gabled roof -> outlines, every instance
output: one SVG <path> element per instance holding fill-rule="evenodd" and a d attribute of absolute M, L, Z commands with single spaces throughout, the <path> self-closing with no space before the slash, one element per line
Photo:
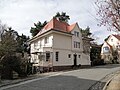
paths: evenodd
<path fill-rule="evenodd" d="M 106 40 L 105 42 L 111 49 L 112 47 Z"/>
<path fill-rule="evenodd" d="M 120 35 L 115 35 L 111 34 L 115 37 L 119 40 L 120 40 Z"/>
<path fill-rule="evenodd" d="M 42 33 L 50 30 L 52 30 L 50 29 L 64 32 L 68 32 L 68 33 L 72 31 L 73 29 L 77 24 L 78 23 L 75 23 L 71 25 L 68 24 L 68 23 L 60 21 L 53 17 L 52 21 L 51 19 L 50 22 L 47 23 L 43 28 L 36 36 L 38 36 L 42 34 Z"/>

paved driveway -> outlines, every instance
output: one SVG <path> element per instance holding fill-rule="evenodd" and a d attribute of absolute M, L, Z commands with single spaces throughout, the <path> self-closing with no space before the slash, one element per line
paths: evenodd
<path fill-rule="evenodd" d="M 118 70 L 120 70 L 120 65 L 106 65 L 104 66 L 98 66 L 93 68 L 87 69 L 81 69 L 72 71 L 64 72 L 59 72 L 59 73 L 52 76 L 45 77 L 43 78 L 39 78 L 37 79 L 24 82 L 23 82 L 19 84 L 14 85 L 1 88 L 0 90 L 28 90 L 87 90 L 97 81 L 98 81 L 103 78 L 107 75 Z"/>

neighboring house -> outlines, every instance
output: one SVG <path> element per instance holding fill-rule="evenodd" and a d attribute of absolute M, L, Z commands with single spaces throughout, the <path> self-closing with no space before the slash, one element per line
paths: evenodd
<path fill-rule="evenodd" d="M 83 52 L 83 45 L 82 36 L 80 30 L 80 29 L 77 23 L 70 25 L 68 23 L 59 21 L 55 18 L 54 18 L 49 22 L 48 22 L 40 32 L 34 37 L 30 40 L 31 48 L 31 62 L 34 63 L 34 66 L 43 67 L 43 68 L 52 67 L 53 70 L 60 70 L 70 68 L 73 66 L 76 66 L 81 65 L 86 66 L 90 65 L 90 58 L 88 55 L 87 58 Z"/>
<path fill-rule="evenodd" d="M 117 57 L 117 62 L 120 62 L 120 35 L 113 35 L 113 34 L 109 36 L 107 40 L 103 43 L 101 51 L 101 58 L 104 59 L 105 62 L 109 63 L 113 62 L 111 61 L 114 60 L 116 55 Z"/>

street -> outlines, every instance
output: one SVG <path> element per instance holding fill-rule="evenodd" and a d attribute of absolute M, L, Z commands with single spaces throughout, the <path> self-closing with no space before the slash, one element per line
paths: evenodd
<path fill-rule="evenodd" d="M 33 80 L 23 82 L 19 84 L 8 86 L 2 87 L 0 90 L 87 90 L 95 83 L 103 78 L 107 75 L 118 70 L 120 70 L 120 65 L 105 65 L 103 66 L 98 66 L 87 69 L 82 69 L 76 70 L 65 72 L 58 72 L 58 74 L 46 77 L 40 78 Z"/>

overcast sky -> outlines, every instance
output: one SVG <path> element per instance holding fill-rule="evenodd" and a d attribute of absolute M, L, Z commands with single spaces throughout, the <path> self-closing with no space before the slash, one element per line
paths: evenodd
<path fill-rule="evenodd" d="M 114 32 L 107 31 L 106 27 L 101 27 L 97 26 L 98 22 L 95 18 L 96 17 L 96 13 L 95 6 L 94 4 L 95 0 L 0 0 L 0 21 L 1 19 L 2 23 L 7 24 L 7 25 L 12 27 L 14 30 L 18 31 L 19 35 L 20 34 L 24 33 L 23 34 L 31 36 L 30 31 L 29 33 L 31 26 L 32 26 L 39 21 L 43 22 L 46 20 L 48 21 L 52 19 L 52 18 L 56 13 L 57 12 L 62 12 L 62 11 L 67 13 L 70 17 L 70 19 L 69 23 L 71 24 L 77 22 L 78 22 L 79 26 L 84 29 L 85 28 L 88 26 L 91 28 L 91 32 L 97 37 L 100 39 L 96 40 L 99 42 L 97 43 L 103 43 L 103 40 L 109 35 Z"/>

